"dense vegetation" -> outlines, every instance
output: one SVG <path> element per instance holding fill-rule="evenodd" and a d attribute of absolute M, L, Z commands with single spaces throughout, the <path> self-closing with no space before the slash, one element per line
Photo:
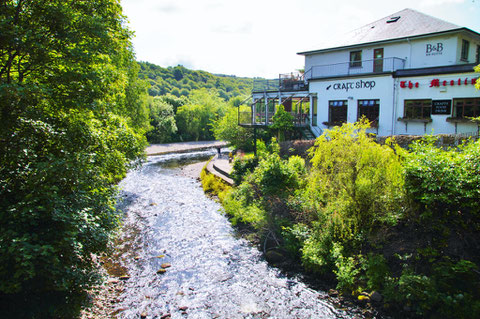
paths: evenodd
<path fill-rule="evenodd" d="M 235 147 L 251 149 L 252 142 L 250 130 L 242 129 L 237 125 L 238 107 L 246 107 L 239 105 L 249 97 L 253 79 L 239 78 L 232 76 L 214 75 L 204 71 L 194 71 L 181 66 L 163 68 L 147 62 L 140 62 L 140 71 L 139 78 L 149 82 L 149 91 L 150 96 L 145 102 L 148 106 L 150 121 L 150 128 L 147 134 L 147 138 L 150 143 L 160 143 L 205 140 L 221 139 L 228 140 Z"/>
<path fill-rule="evenodd" d="M 220 75 L 216 75 L 203 71 L 190 70 L 180 65 L 173 67 L 164 68 L 148 62 L 139 62 L 140 68 L 139 78 L 149 81 L 149 87 L 148 92 L 152 97 L 170 94 L 178 97 L 183 96 L 188 97 L 191 91 L 204 88 L 207 89 L 214 89 L 223 100 L 227 101 L 234 97 L 241 96 L 246 96 L 250 95 L 253 83 L 253 79 L 249 78 L 243 78 L 234 76 Z"/>
<path fill-rule="evenodd" d="M 480 141 L 466 143 L 455 148 L 444 149 L 435 144 L 435 138 L 429 137 L 414 143 L 409 150 L 401 149 L 390 140 L 384 145 L 379 144 L 366 134 L 367 123 L 362 122 L 334 128 L 318 138 L 307 162 L 297 156 L 281 159 L 275 142 L 268 147 L 260 146 L 258 159 L 245 158 L 234 163 L 234 177 L 239 184 L 224 199 L 224 208 L 234 221 L 251 225 L 264 237 L 266 250 L 282 251 L 301 262 L 308 271 L 327 278 L 335 278 L 338 289 L 346 295 L 358 296 L 358 300 L 370 300 L 368 294 L 376 290 L 375 300 L 383 298 L 382 306 L 393 316 L 468 318 L 480 311 L 480 261 L 478 253 L 480 245 Z"/>
<path fill-rule="evenodd" d="M 143 134 L 148 128 L 148 112 L 141 94 L 146 94 L 145 86 L 138 78 L 138 65 L 135 61 L 120 5 L 118 0 L 94 0 L 90 1 L 56 0 L 41 1 L 19 0 L 9 0 L 0 2 L 0 152 L 0 309 L 2 315 L 11 318 L 64 318 L 74 316 L 85 298 L 85 290 L 98 280 L 92 257 L 105 251 L 112 232 L 118 226 L 119 215 L 114 207 L 116 195 L 115 185 L 142 156 L 145 144 Z"/>

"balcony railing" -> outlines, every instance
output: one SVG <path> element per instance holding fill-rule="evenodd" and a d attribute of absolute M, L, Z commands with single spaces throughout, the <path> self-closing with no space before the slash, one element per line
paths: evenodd
<path fill-rule="evenodd" d="M 313 66 L 304 74 L 299 72 L 295 72 L 287 74 L 280 74 L 279 79 L 254 79 L 253 86 L 253 92 L 276 91 L 308 91 L 308 80 L 322 78 L 346 76 L 368 74 L 372 74 L 397 71 L 405 68 L 405 60 L 400 58 L 393 57 L 391 58 L 377 59 L 348 62 L 324 65 L 317 65 Z"/>
<path fill-rule="evenodd" d="M 306 80 L 321 78 L 341 76 L 358 75 L 362 74 L 390 72 L 405 69 L 405 59 L 395 58 L 390 58 L 366 60 L 333 64 L 325 65 L 317 65 L 310 68 L 305 74 Z"/>
<path fill-rule="evenodd" d="M 250 126 L 267 126 L 273 124 L 272 120 L 274 113 L 254 112 L 248 111 L 250 112 L 239 112 L 238 117 L 239 125 Z M 293 118 L 293 122 L 294 126 L 301 127 L 309 125 L 309 119 L 308 114 L 302 113 L 289 112 Z"/>
<path fill-rule="evenodd" d="M 280 74 L 278 79 L 254 79 L 253 86 L 253 92 L 276 91 L 304 91 L 308 90 L 308 85 L 305 81 L 303 73 L 299 72 L 292 72 L 287 74 Z"/>

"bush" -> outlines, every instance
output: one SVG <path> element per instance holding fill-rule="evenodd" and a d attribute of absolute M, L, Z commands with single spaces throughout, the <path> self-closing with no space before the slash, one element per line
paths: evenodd
<path fill-rule="evenodd" d="M 332 242 L 341 243 L 344 249 L 343 253 L 347 256 L 364 245 L 368 236 L 382 225 L 387 224 L 394 224 L 401 216 L 401 211 L 403 195 L 403 179 L 401 163 L 399 158 L 391 147 L 378 145 L 365 133 L 368 123 L 347 124 L 327 131 L 318 138 L 311 152 L 312 158 L 312 167 L 305 191 L 299 195 L 304 200 L 302 209 L 310 213 L 317 222 L 312 223 L 312 237 L 306 241 L 303 251 L 303 262 L 310 267 L 326 267 L 332 269 L 334 259 L 331 255 Z M 327 269 L 317 269 L 322 272 Z"/>
<path fill-rule="evenodd" d="M 220 178 L 208 172 L 206 166 L 202 169 L 200 178 L 204 192 L 217 196 L 220 202 L 222 203 L 232 188 Z"/>

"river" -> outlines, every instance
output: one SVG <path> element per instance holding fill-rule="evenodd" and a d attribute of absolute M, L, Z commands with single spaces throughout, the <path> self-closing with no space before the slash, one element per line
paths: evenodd
<path fill-rule="evenodd" d="M 181 318 L 361 318 L 360 314 L 335 308 L 325 292 L 312 290 L 298 279 L 285 276 L 277 269 L 268 265 L 259 251 L 248 242 L 238 236 L 226 217 L 222 214 L 220 204 L 206 197 L 199 181 L 182 175 L 179 166 L 204 159 L 214 153 L 202 152 L 191 154 L 175 154 L 149 157 L 147 162 L 141 168 L 130 172 L 121 183 L 123 202 L 119 205 L 125 214 L 122 237 L 118 245 L 119 258 L 128 273 L 118 297 L 116 315 L 121 318 Z"/>

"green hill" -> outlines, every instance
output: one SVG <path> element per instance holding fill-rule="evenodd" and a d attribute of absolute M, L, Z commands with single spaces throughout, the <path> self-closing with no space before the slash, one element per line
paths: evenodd
<path fill-rule="evenodd" d="M 149 82 L 149 87 L 148 91 L 150 96 L 161 96 L 169 93 L 178 97 L 183 96 L 189 96 L 190 91 L 203 88 L 212 89 L 216 89 L 221 97 L 227 101 L 236 96 L 250 96 L 253 83 L 253 79 L 226 75 L 216 75 L 203 71 L 197 71 L 188 69 L 180 65 L 173 67 L 164 68 L 148 62 L 139 62 L 140 68 L 139 77 Z"/>

